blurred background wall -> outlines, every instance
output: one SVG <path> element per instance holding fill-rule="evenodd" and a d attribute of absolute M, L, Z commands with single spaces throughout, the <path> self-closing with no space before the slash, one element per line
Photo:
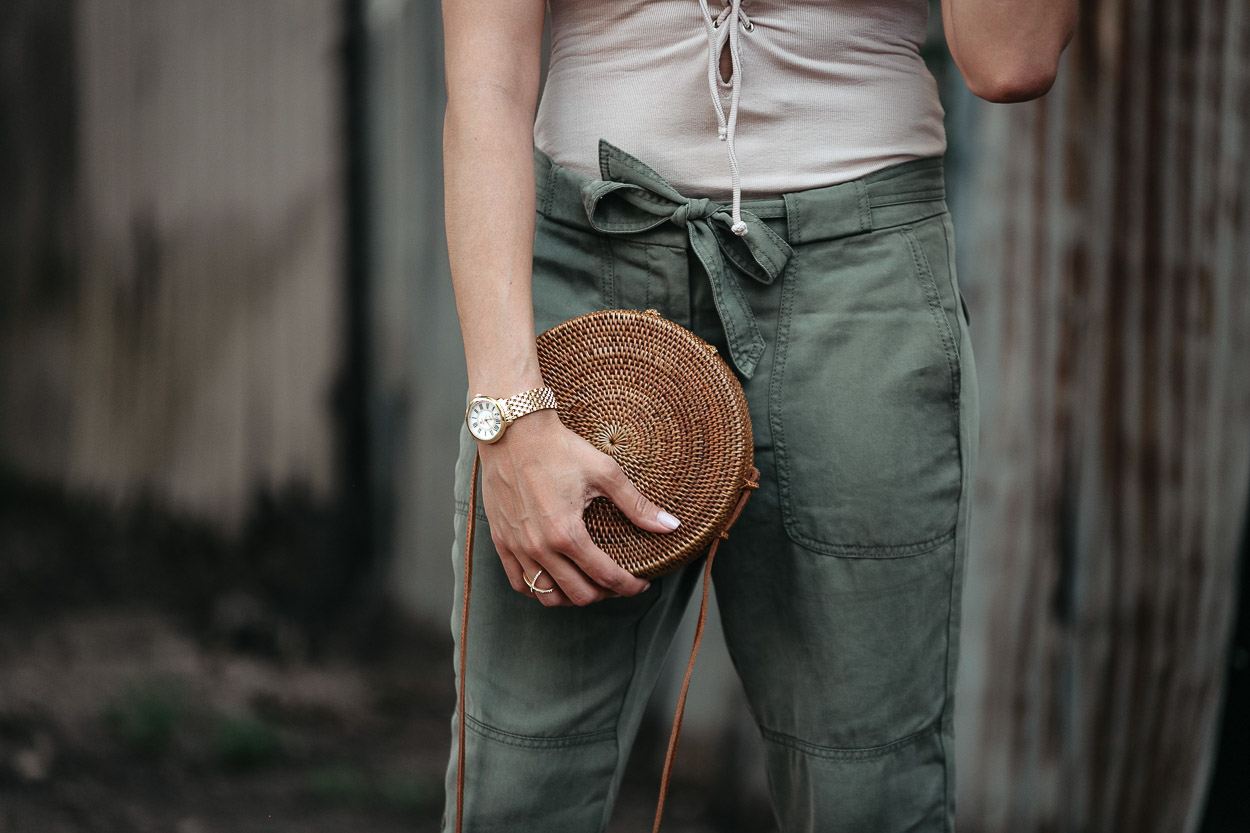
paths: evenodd
<path fill-rule="evenodd" d="M 335 652 L 364 661 L 384 643 L 429 659 L 418 673 L 450 680 L 451 478 L 465 390 L 464 363 L 443 242 L 441 167 L 443 80 L 438 3 L 421 0 L 5 0 L 0 12 L 0 620 L 19 634 L 55 614 L 99 604 L 156 606 L 198 637 L 212 633 L 285 662 L 316 662 Z M 1149 831 L 1249 829 L 1237 792 L 1247 782 L 1247 636 L 1233 637 L 1238 604 L 1245 604 L 1244 531 L 1250 463 L 1250 9 L 1229 0 L 1090 0 L 1051 94 L 1027 105 L 989 105 L 969 95 L 945 53 L 935 4 L 927 53 L 947 109 L 949 191 L 983 394 L 982 444 L 959 695 L 961 831 Z M 767 826 L 760 748 L 716 627 L 696 672 L 677 775 L 689 788 L 686 808 L 711 831 Z M 651 785 L 675 691 L 672 675 L 660 687 L 633 766 Z M 447 751 L 448 692 L 437 688 L 425 707 L 440 728 L 420 740 L 432 774 Z M 26 714 L 9 693 L 0 685 L 0 715 Z"/>
<path fill-rule="evenodd" d="M 85 573 L 124 596 L 141 583 L 156 597 L 167 580 L 204 615 L 241 579 L 265 585 L 307 621 L 365 579 L 370 562 L 364 384 L 351 226 L 344 12 L 340 2 L 184 2 L 13 0 L 0 9 L 3 69 L 0 96 L 0 461 L 13 502 L 34 511 L 41 495 L 50 521 L 62 497 L 130 530 L 117 538 L 144 537 L 151 558 L 119 549 L 115 565 L 73 563 L 81 524 L 53 524 L 60 539 L 29 559 L 28 568 L 3 585 L 12 604 L 33 604 L 31 582 L 57 599 Z M 169 520 L 206 529 L 188 548 L 171 540 Z"/>
<path fill-rule="evenodd" d="M 300 481 L 319 499 L 334 490 L 333 382 L 343 366 L 345 205 L 341 67 L 331 59 L 340 35 L 341 13 L 334 3 L 34 2 L 15 0 L 5 10 L 39 35 L 64 39 L 65 50 L 39 56 L 41 73 L 5 76 L 22 111 L 10 124 L 25 133 L 6 149 L 12 187 L 6 188 L 4 403 L 0 424 L 4 455 L 20 472 L 124 499 L 148 488 L 174 507 L 236 527 L 256 489 Z"/>
<path fill-rule="evenodd" d="M 986 393 L 970 588 L 961 785 L 966 818 L 984 830 L 1192 830 L 1200 823 L 1213 762 L 1235 611 L 1250 463 L 1250 160 L 1250 13 L 1244 3 L 1089 2 L 1054 89 L 1037 103 L 975 107 L 975 164 L 964 171 L 960 212 L 966 243 L 960 269 L 968 287 L 978 364 Z M 1233 720 L 1248 708 L 1243 671 L 1228 708 Z"/>

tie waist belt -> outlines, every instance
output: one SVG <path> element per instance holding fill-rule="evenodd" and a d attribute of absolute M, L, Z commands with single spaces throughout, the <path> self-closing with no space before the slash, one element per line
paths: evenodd
<path fill-rule="evenodd" d="M 770 285 L 782 274 L 795 245 L 859 233 L 881 227 L 915 221 L 946 211 L 942 157 L 929 157 L 897 163 L 848 182 L 785 194 L 771 199 L 743 200 L 739 213 L 749 232 L 741 236 L 732 231 L 734 220 L 725 201 L 685 197 L 645 163 L 601 138 L 599 142 L 600 179 L 590 179 L 561 166 L 538 148 L 534 149 L 537 211 L 559 222 L 607 235 L 658 234 L 667 226 L 673 235 L 684 237 L 706 272 L 734 366 L 746 378 L 752 378 L 766 345 L 741 284 L 744 279 Z M 786 217 L 786 238 L 779 236 L 763 219 Z"/>

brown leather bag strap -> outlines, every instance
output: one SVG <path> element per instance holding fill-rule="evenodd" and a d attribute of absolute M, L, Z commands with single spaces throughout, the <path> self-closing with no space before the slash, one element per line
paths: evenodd
<path fill-rule="evenodd" d="M 728 530 L 737 520 L 751 492 L 758 488 L 759 470 L 752 466 L 747 476 L 742 493 L 724 529 L 710 547 L 705 564 L 701 604 L 691 651 L 680 692 L 667 749 L 653 829 L 653 833 L 659 833 L 682 725 L 686 700 L 694 666 L 700 646 L 707 618 L 711 574 L 714 557 L 721 541 L 728 538 Z"/>
<path fill-rule="evenodd" d="M 465 773 L 466 711 L 466 676 L 467 632 L 472 574 L 472 560 L 475 524 L 477 484 L 481 458 L 475 453 L 470 484 L 464 555 L 464 581 L 461 624 L 459 640 L 459 661 L 458 720 L 457 774 L 456 781 L 456 831 L 462 831 Z"/>
<path fill-rule="evenodd" d="M 475 454 L 470 484 L 464 563 L 464 585 L 459 648 L 458 737 L 456 791 L 456 831 L 462 831 L 465 774 L 466 684 L 467 631 L 472 573 L 472 558 L 475 522 L 477 483 L 481 459 Z M 653 831 L 658 833 L 660 826 L 679 739 L 689 685 L 706 624 L 713 559 L 721 541 L 728 537 L 727 531 L 722 531 L 710 547 L 705 564 L 701 605 L 691 652 L 681 688 L 666 755 Z M 746 479 L 741 496 L 726 524 L 726 530 L 736 522 L 752 490 L 758 488 L 759 470 L 752 466 Z"/>

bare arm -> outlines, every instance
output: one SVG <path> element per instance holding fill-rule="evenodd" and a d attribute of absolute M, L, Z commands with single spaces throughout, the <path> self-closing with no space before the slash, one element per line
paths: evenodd
<path fill-rule="evenodd" d="M 1054 83 L 1060 55 L 1073 35 L 1077 16 L 1077 0 L 942 0 L 942 19 L 948 48 L 968 87 L 975 95 L 990 101 L 1004 103 L 1030 100 L 1045 94 Z"/>
<path fill-rule="evenodd" d="M 543 384 L 534 339 L 532 276 L 535 198 L 533 163 L 533 122 L 538 93 L 545 0 L 443 0 L 443 14 L 448 101 L 444 129 L 445 212 L 449 258 L 472 392 L 503 398 Z M 558 591 L 538 598 L 545 604 L 587 604 L 614 594 L 633 595 L 648 585 L 622 569 L 592 543 L 581 520 L 582 510 L 595 496 L 607 495 L 638 525 L 658 533 L 669 529 L 659 518 L 659 509 L 640 495 L 613 460 L 564 427 L 553 411 L 545 409 L 518 419 L 497 444 L 480 446 L 483 500 L 491 525 L 491 535 L 514 590 L 529 593 L 521 572 L 534 576 L 540 568 L 555 581 Z"/>
<path fill-rule="evenodd" d="M 503 396 L 542 385 L 532 331 L 531 265 L 535 215 L 535 198 L 532 159 L 532 130 L 540 73 L 540 46 L 545 3 L 538 0 L 448 0 L 444 4 L 445 49 L 448 96 L 443 139 L 447 243 L 472 392 Z"/>

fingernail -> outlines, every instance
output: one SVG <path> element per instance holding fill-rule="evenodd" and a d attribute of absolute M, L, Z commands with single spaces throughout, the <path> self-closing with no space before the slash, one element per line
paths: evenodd
<path fill-rule="evenodd" d="M 644 587 L 642 592 L 645 592 L 650 589 L 652 583 L 648 582 Z"/>
<path fill-rule="evenodd" d="M 661 524 L 670 530 L 674 530 L 680 525 L 680 521 L 674 516 L 662 510 L 658 514 L 657 518 Z"/>

